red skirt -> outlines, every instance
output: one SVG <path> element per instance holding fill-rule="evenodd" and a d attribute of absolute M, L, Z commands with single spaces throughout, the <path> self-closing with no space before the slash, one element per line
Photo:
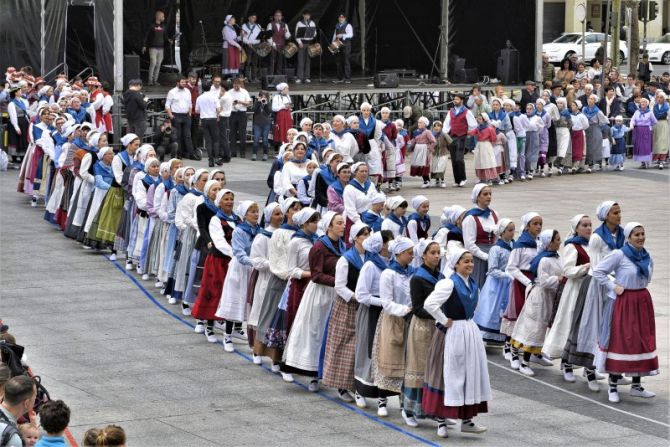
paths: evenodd
<path fill-rule="evenodd" d="M 504 313 L 504 317 L 510 321 L 516 321 L 522 309 L 525 302 L 525 296 L 526 286 L 514 278 L 511 288 L 511 296 L 507 308 Z M 528 278 L 532 280 L 533 276 L 530 272 L 526 271 L 521 272 Z"/>
<path fill-rule="evenodd" d="M 571 131 L 572 156 L 572 161 L 583 161 L 584 157 L 585 139 L 583 131 Z"/>
<path fill-rule="evenodd" d="M 411 166 L 410 169 L 410 176 L 421 177 L 425 177 L 430 176 L 430 166 Z"/>
<path fill-rule="evenodd" d="M 230 70 L 239 70 L 240 65 L 241 61 L 240 53 L 240 49 L 236 47 L 228 45 L 227 52 L 226 68 Z"/>
<path fill-rule="evenodd" d="M 623 294 L 618 297 L 615 302 L 612 316 L 610 338 L 606 362 L 606 371 L 621 373 L 647 373 L 659 370 L 659 364 L 656 352 L 655 319 L 652 299 L 647 289 L 625 290 Z"/>
<path fill-rule="evenodd" d="M 221 297 L 225 278 L 227 273 L 230 258 L 216 256 L 209 254 L 206 258 L 204 266 L 204 270 L 197 299 L 192 309 L 192 316 L 197 319 L 202 320 L 221 320 L 221 318 L 215 316 Z"/>
<path fill-rule="evenodd" d="M 275 117 L 275 121 L 273 131 L 273 140 L 275 143 L 288 142 L 287 137 L 287 131 L 293 127 L 293 120 L 290 112 L 288 109 L 284 109 L 277 112 Z"/>
<path fill-rule="evenodd" d="M 354 245 L 349 242 L 350 241 L 349 237 L 351 229 L 354 223 L 352 220 L 347 217 L 345 220 L 345 232 L 344 236 L 345 246 L 350 249 L 352 245 Z"/>
<path fill-rule="evenodd" d="M 304 291 L 310 280 L 309 278 L 297 279 L 293 277 L 290 281 L 290 286 L 287 307 L 287 326 L 286 333 L 290 334 L 291 327 L 298 310 Z"/>

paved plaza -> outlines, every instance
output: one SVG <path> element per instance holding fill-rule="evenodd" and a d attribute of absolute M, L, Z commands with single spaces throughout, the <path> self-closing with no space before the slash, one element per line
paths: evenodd
<path fill-rule="evenodd" d="M 649 287 L 654 301 L 661 375 L 643 380 L 646 387 L 658 394 L 653 400 L 632 399 L 623 386 L 621 404 L 609 404 L 603 381 L 601 393 L 590 393 L 582 376 L 573 384 L 564 383 L 558 367 L 535 367 L 536 377 L 529 378 L 512 371 L 497 350 L 488 352 L 493 397 L 487 413 L 476 420 L 490 429 L 485 435 L 467 435 L 451 429 L 449 439 L 438 439 L 434 421 L 421 421 L 419 429 L 408 428 L 401 419 L 397 398 L 391 398 L 389 418 L 376 418 L 376 404 L 365 410 L 340 402 L 333 389 L 309 394 L 304 377 L 289 385 L 267 369 L 252 365 L 248 345 L 236 343 L 236 353 L 225 353 L 221 344 L 213 345 L 192 331 L 193 321 L 157 293 L 152 281 L 143 281 L 103 255 L 87 251 L 43 220 L 43 207 L 31 208 L 27 197 L 16 193 L 17 171 L 0 172 L 0 315 L 26 350 L 28 362 L 55 398 L 63 399 L 72 409 L 71 432 L 79 442 L 87 428 L 115 423 L 126 428 L 130 446 L 386 446 L 431 445 L 518 447 L 542 445 L 617 446 L 668 446 L 668 420 L 670 340 L 670 274 L 669 212 L 670 188 L 668 171 L 639 170 L 629 161 L 625 171 L 538 179 L 494 188 L 492 207 L 500 216 L 513 218 L 518 225 L 521 214 L 533 210 L 544 215 L 544 228 L 556 228 L 565 239 L 569 228 L 568 219 L 579 212 L 594 217 L 596 205 L 609 198 L 621 203 L 624 222 L 640 220 L 647 230 L 647 247 L 654 261 L 654 277 Z M 225 167 L 229 187 L 238 193 L 236 199 L 254 199 L 265 203 L 268 163 L 236 159 Z M 418 180 L 408 179 L 401 194 L 408 199 L 420 193 L 430 198 L 434 229 L 443 206 L 456 203 L 468 207 L 474 169 L 468 155 L 469 187 L 420 190 Z"/>

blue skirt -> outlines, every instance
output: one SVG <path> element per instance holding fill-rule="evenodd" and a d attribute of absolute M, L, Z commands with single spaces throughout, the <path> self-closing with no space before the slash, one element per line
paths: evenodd
<path fill-rule="evenodd" d="M 478 305 L 474 315 L 473 320 L 479 327 L 484 341 L 497 342 L 501 342 L 505 340 L 506 336 L 500 333 L 502 315 L 509 301 L 511 280 L 507 278 L 501 279 L 491 277 L 487 277 L 486 281 L 480 292 Z"/>

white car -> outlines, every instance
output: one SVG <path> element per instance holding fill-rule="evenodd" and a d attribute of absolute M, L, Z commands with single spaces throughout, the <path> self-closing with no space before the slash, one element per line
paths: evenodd
<path fill-rule="evenodd" d="M 670 33 L 664 35 L 655 41 L 647 44 L 647 52 L 649 56 L 649 62 L 659 62 L 664 65 L 670 65 Z"/>
<path fill-rule="evenodd" d="M 564 59 L 574 54 L 576 54 L 587 63 L 594 58 L 597 50 L 605 39 L 605 33 L 586 32 L 585 35 L 585 54 L 582 58 L 582 37 L 581 33 L 565 33 L 550 43 L 543 44 L 543 53 L 549 57 L 549 62 L 554 63 L 559 63 Z M 626 59 L 628 54 L 628 50 L 625 42 L 620 40 L 619 49 L 619 57 L 620 61 Z M 608 54 L 612 51 L 611 36 L 608 39 Z"/>

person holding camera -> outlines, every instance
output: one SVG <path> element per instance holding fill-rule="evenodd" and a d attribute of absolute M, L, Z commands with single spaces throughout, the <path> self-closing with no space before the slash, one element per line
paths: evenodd
<path fill-rule="evenodd" d="M 252 105 L 251 97 L 248 92 L 244 87 L 242 79 L 236 78 L 233 82 L 233 89 L 229 93 L 233 102 L 232 111 L 230 118 L 230 135 L 231 133 L 230 143 L 233 157 L 239 156 L 245 158 L 246 135 L 247 123 L 247 107 Z"/>
<path fill-rule="evenodd" d="M 268 151 L 269 147 L 268 138 L 272 123 L 272 109 L 268 99 L 268 92 L 263 90 L 259 91 L 259 95 L 252 108 L 253 114 L 253 136 L 252 161 L 256 161 L 259 142 L 262 141 L 263 153 L 262 160 L 267 162 L 268 156 Z"/>
<path fill-rule="evenodd" d="M 141 79 L 133 79 L 129 81 L 129 88 L 123 94 L 123 101 L 128 122 L 128 133 L 133 133 L 139 136 L 142 141 L 146 131 L 147 126 L 146 107 L 150 99 L 144 95 L 141 90 L 143 85 Z"/>
<path fill-rule="evenodd" d="M 166 159 L 176 158 L 177 156 L 178 148 L 177 133 L 173 131 L 171 123 L 169 119 L 166 119 L 161 125 L 158 130 L 153 134 L 152 143 L 155 148 L 157 156 L 162 163 Z"/>

